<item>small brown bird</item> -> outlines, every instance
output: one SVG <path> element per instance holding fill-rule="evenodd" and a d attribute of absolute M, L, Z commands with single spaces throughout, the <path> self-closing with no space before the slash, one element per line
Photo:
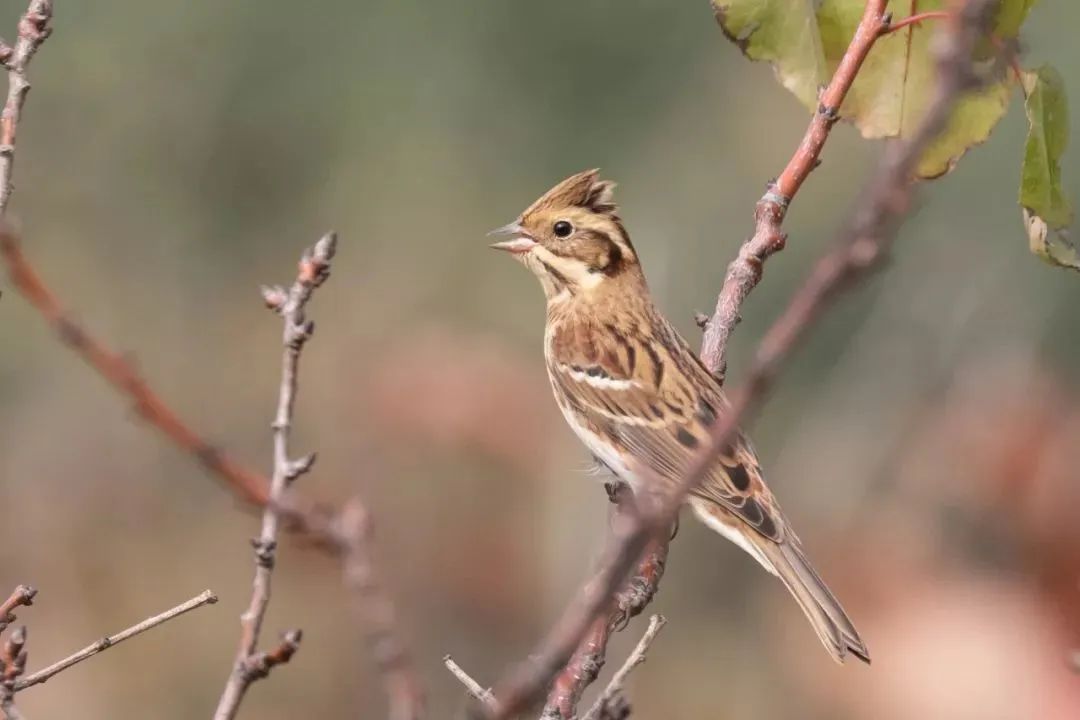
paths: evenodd
<path fill-rule="evenodd" d="M 613 183 L 599 179 L 595 170 L 572 176 L 552 188 L 510 224 L 494 232 L 510 238 L 491 246 L 511 253 L 539 278 L 546 298 L 545 360 L 555 398 L 567 422 L 596 458 L 622 482 L 637 490 L 636 468 L 645 467 L 672 484 L 677 481 L 708 428 L 729 407 L 718 382 L 654 306 L 639 261 L 613 200 Z M 869 663 L 869 652 L 843 609 L 805 557 L 799 541 L 764 481 L 756 455 L 749 441 L 740 433 L 687 500 L 695 515 L 709 527 L 739 545 L 786 585 L 832 657 L 840 663 L 848 652 Z"/>

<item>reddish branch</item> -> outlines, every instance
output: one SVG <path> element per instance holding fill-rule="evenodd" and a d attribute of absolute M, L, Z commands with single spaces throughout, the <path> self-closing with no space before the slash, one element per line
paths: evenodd
<path fill-rule="evenodd" d="M 803 183 L 819 162 L 820 154 L 839 115 L 839 109 L 871 48 L 889 24 L 885 11 L 887 0 L 869 0 L 852 39 L 830 83 L 821 93 L 819 107 L 813 116 L 800 145 L 787 165 L 757 204 L 755 211 L 755 233 L 743 244 L 738 256 L 730 265 L 712 318 L 705 320 L 701 358 L 712 371 L 723 376 L 727 343 L 739 319 L 742 304 L 761 278 L 763 263 L 772 254 L 782 249 L 786 240 L 782 225 L 787 209 Z M 543 718 L 568 720 L 575 717 L 577 705 L 586 687 L 595 680 L 604 663 L 607 643 L 612 631 L 625 623 L 629 616 L 620 609 L 627 590 L 617 596 L 616 609 L 607 617 L 594 620 L 574 655 L 556 677 L 545 706 Z M 630 616 L 638 614 L 656 593 L 667 551 L 667 538 L 651 540 L 630 584 L 644 600 Z M 660 573 L 650 572 L 658 565 Z"/>
<path fill-rule="evenodd" d="M 889 24 L 888 31 L 890 33 L 897 31 L 905 27 L 922 23 L 923 21 L 935 19 L 947 19 L 950 14 L 948 11 L 927 11 L 914 14 L 908 17 L 894 21 Z"/>
<path fill-rule="evenodd" d="M 21 676 L 25 669 L 27 658 L 27 652 L 25 648 L 26 638 L 26 629 L 23 625 L 11 632 L 0 650 L 0 710 L 6 720 L 21 720 L 22 716 L 15 705 L 14 700 L 17 680 Z"/>
<path fill-rule="evenodd" d="M 741 318 L 741 308 L 747 296 L 761 280 L 764 263 L 769 256 L 784 248 L 786 237 L 782 225 L 791 202 L 808 176 L 819 163 L 821 152 L 839 115 L 840 108 L 864 61 L 876 41 L 889 26 L 886 10 L 887 0 L 868 0 L 854 35 L 831 80 L 821 94 L 818 107 L 797 150 L 780 175 L 773 181 L 755 207 L 755 229 L 753 235 L 742 245 L 736 259 L 730 264 L 712 316 L 705 324 L 701 357 L 710 370 L 722 377 L 726 369 L 726 350 L 730 336 Z"/>
<path fill-rule="evenodd" d="M 25 257 L 18 238 L 10 227 L 0 228 L 0 254 L 7 265 L 12 284 L 39 312 L 52 327 L 61 341 L 80 356 L 117 390 L 130 399 L 138 415 L 161 432 L 180 448 L 194 456 L 210 473 L 223 480 L 245 502 L 259 506 L 265 505 L 269 499 L 269 480 L 263 475 L 241 464 L 201 436 L 178 416 L 139 375 L 128 359 L 100 343 L 71 318 Z M 331 547 L 340 545 L 340 540 L 334 536 L 325 510 L 292 500 L 283 512 L 292 527 L 312 535 L 315 540 Z"/>
<path fill-rule="evenodd" d="M 17 619 L 13 612 L 16 607 L 24 606 L 28 607 L 33 604 L 33 600 L 37 593 L 37 590 L 27 585 L 20 585 L 15 588 L 11 594 L 0 606 L 0 633 L 4 630 L 13 622 Z"/>
<path fill-rule="evenodd" d="M 624 663 L 614 674 L 611 680 L 595 702 L 592 708 L 582 716 L 580 720 L 613 720 L 617 718 L 626 718 L 629 714 L 620 705 L 626 680 L 635 667 L 645 662 L 648 649 L 667 621 L 662 615 L 652 615 L 646 631 Z"/>
<path fill-rule="evenodd" d="M 897 227 L 910 207 L 913 170 L 926 146 L 942 131 L 960 95 L 979 84 L 971 58 L 976 40 L 985 35 L 996 3 L 992 0 L 969 0 L 947 21 L 947 32 L 936 47 L 939 73 L 936 89 L 926 116 L 913 136 L 891 145 L 833 249 L 819 260 L 804 285 L 795 293 L 788 306 L 763 339 L 744 383 L 731 394 L 731 409 L 711 427 L 709 438 L 692 460 L 677 488 L 661 497 L 640 497 L 632 521 L 614 530 L 617 542 L 605 552 L 599 572 L 574 600 L 529 661 L 516 668 L 494 689 L 495 704 L 485 709 L 488 718 L 506 719 L 527 708 L 567 661 L 609 601 L 649 540 L 668 530 L 688 492 L 700 481 L 735 431 L 740 420 L 761 403 L 793 349 L 839 293 L 869 273 L 881 261 L 892 242 Z M 644 478 L 642 486 L 662 487 L 660 480 Z"/>
<path fill-rule="evenodd" d="M 25 100 L 30 88 L 26 72 L 31 60 L 38 49 L 52 31 L 49 25 L 52 15 L 52 0 L 31 0 L 27 10 L 20 18 L 17 39 L 13 48 L 0 40 L 0 60 L 8 69 L 8 93 L 0 121 L 0 218 L 5 214 L 13 189 L 12 178 L 17 130 Z"/>

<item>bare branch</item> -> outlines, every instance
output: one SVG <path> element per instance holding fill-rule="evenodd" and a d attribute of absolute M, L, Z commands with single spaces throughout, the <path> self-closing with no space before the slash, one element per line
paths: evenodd
<path fill-rule="evenodd" d="M 353 607 L 381 676 L 388 699 L 390 720 L 417 720 L 424 714 L 425 698 L 408 649 L 401 638 L 394 605 L 384 587 L 374 562 L 372 550 L 374 530 L 370 514 L 359 497 L 355 497 L 344 506 L 341 515 L 341 534 L 348 540 L 348 548 L 343 557 L 343 576 L 345 585 L 353 595 Z"/>
<path fill-rule="evenodd" d="M 979 84 L 971 60 L 975 41 L 985 34 L 990 12 L 998 4 L 992 0 L 969 0 L 951 21 L 937 45 L 939 75 L 937 88 L 925 118 L 913 137 L 893 143 L 834 248 L 818 262 L 805 284 L 795 293 L 788 306 L 762 340 L 745 382 L 730 396 L 731 407 L 710 429 L 709 437 L 689 463 L 677 487 L 663 494 L 638 498 L 638 511 L 634 521 L 615 531 L 616 543 L 606 552 L 599 572 L 574 600 L 529 661 L 517 668 L 495 687 L 496 707 L 487 714 L 491 718 L 507 719 L 530 704 L 568 660 L 648 542 L 668 529 L 687 493 L 698 484 L 735 432 L 740 420 L 760 405 L 792 350 L 839 293 L 870 272 L 879 263 L 890 246 L 897 226 L 910 206 L 912 170 L 927 145 L 940 133 L 960 95 Z M 642 487 L 665 487 L 661 479 L 643 474 Z"/>
<path fill-rule="evenodd" d="M 617 696 L 622 693 L 627 678 L 634 668 L 645 662 L 647 653 L 652 643 L 667 621 L 661 614 L 651 616 L 648 627 L 643 636 L 622 666 L 614 675 L 591 709 L 583 716 L 581 720 L 601 720 L 605 709 L 610 706 Z"/>
<path fill-rule="evenodd" d="M 20 585 L 15 588 L 11 594 L 0 606 L 0 633 L 4 630 L 13 622 L 17 619 L 13 612 L 14 608 L 21 606 L 29 607 L 33 604 L 33 600 L 37 593 L 37 590 L 27 585 Z"/>
<path fill-rule="evenodd" d="M 0 121 L 0 218 L 5 214 L 14 188 L 12 180 L 15 155 L 15 142 L 23 106 L 30 88 L 27 78 L 27 69 L 33 56 L 51 33 L 52 0 L 31 0 L 27 10 L 20 19 L 18 26 L 18 36 L 13 48 L 0 41 L 0 61 L 8 68 L 8 93 Z"/>
<path fill-rule="evenodd" d="M 730 264 L 712 317 L 704 322 L 701 358 L 710 370 L 722 378 L 726 370 L 726 350 L 729 339 L 740 318 L 742 304 L 761 279 L 765 260 L 784 247 L 786 240 L 782 225 L 789 207 L 806 178 L 820 163 L 820 155 L 833 126 L 839 118 L 839 110 L 865 59 L 876 41 L 889 26 L 889 18 L 886 14 L 887 0 L 868 0 L 854 35 L 829 84 L 821 93 L 818 107 L 797 150 L 776 180 L 769 183 L 767 191 L 755 206 L 755 231 L 743 244 L 736 259 Z"/>
<path fill-rule="evenodd" d="M 464 685 L 469 696 L 484 706 L 493 706 L 495 701 L 494 697 L 490 691 L 482 686 L 454 661 L 451 655 L 448 654 L 443 657 L 444 664 L 451 673 Z"/>
<path fill-rule="evenodd" d="M 43 281 L 23 253 L 18 237 L 9 226 L 0 226 L 0 256 L 6 262 L 14 285 L 54 329 L 61 341 L 78 354 L 119 392 L 130 399 L 139 415 L 183 450 L 191 455 L 246 503 L 264 508 L 270 501 L 270 480 L 264 475 L 240 463 L 221 449 L 213 446 L 175 413 L 171 408 L 140 376 L 125 356 L 112 350 L 93 337 L 67 314 L 53 292 Z M 290 493 L 288 498 L 275 504 L 286 529 L 293 531 L 319 548 L 340 557 L 346 574 L 347 557 L 355 556 L 357 545 L 353 521 L 344 518 L 350 511 L 347 506 L 337 513 L 323 503 L 306 502 Z M 384 626 L 384 638 L 393 638 L 402 649 L 391 672 L 383 670 L 384 684 L 392 707 L 401 709 L 395 720 L 419 716 L 423 703 L 418 677 L 398 633 Z M 314 461 L 314 455 L 308 455 L 290 465 L 290 476 L 306 471 Z M 265 287 L 262 293 L 270 308 L 277 310 L 286 300 L 268 301 Z M 384 590 L 381 602 L 392 608 Z M 350 506 L 363 507 L 358 498 Z M 369 601 L 361 597 L 357 602 L 361 605 Z M 368 559 L 371 565 L 370 549 L 365 549 Z"/>
<path fill-rule="evenodd" d="M 24 672 L 27 659 L 27 652 L 25 648 L 27 632 L 25 626 L 20 626 L 11 632 L 0 651 L 0 701 L 0 709 L 6 720 L 22 720 L 23 716 L 18 710 L 14 703 L 14 695 L 17 688 L 17 679 Z"/>
<path fill-rule="evenodd" d="M 257 655 L 258 639 L 269 602 L 280 520 L 279 507 L 283 506 L 290 481 L 300 473 L 297 468 L 309 468 L 314 459 L 295 461 L 289 457 L 288 443 L 298 382 L 299 361 L 302 350 L 314 331 L 314 324 L 305 318 L 305 307 L 314 291 L 329 277 L 331 261 L 336 251 L 337 236 L 332 232 L 325 235 L 312 247 L 305 250 L 300 260 L 296 280 L 279 301 L 271 304 L 264 289 L 263 294 L 268 306 L 283 318 L 283 344 L 282 367 L 277 409 L 272 427 L 274 440 L 273 467 L 268 502 L 264 510 L 260 535 L 253 543 L 255 550 L 255 574 L 249 607 L 241 617 L 241 640 L 234 666 L 215 712 L 215 720 L 228 720 L 235 717 L 247 689 L 252 682 L 265 676 L 273 666 L 289 659 L 298 647 L 300 632 L 294 631 L 277 653 Z"/>
<path fill-rule="evenodd" d="M 146 619 L 114 635 L 104 637 L 63 659 L 18 681 L 13 690 L 20 691 L 35 685 L 43 683 L 62 671 L 120 643 L 188 612 L 203 606 L 216 603 L 218 598 L 211 590 L 207 590 L 199 595 L 158 615 Z"/>

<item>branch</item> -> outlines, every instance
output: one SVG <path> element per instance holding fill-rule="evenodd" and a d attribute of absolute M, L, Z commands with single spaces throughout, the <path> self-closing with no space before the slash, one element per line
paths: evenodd
<path fill-rule="evenodd" d="M 276 663 L 267 662 L 268 655 L 257 655 L 258 640 L 271 593 L 271 580 L 275 559 L 279 523 L 279 507 L 283 505 L 290 483 L 313 466 L 314 454 L 296 461 L 289 457 L 288 444 L 298 383 L 299 359 L 304 346 L 314 332 L 314 323 L 305 318 L 305 307 L 313 293 L 330 275 L 330 263 L 336 251 L 336 235 L 330 232 L 302 254 L 296 279 L 288 290 L 281 287 L 262 287 L 265 304 L 283 318 L 283 342 L 282 369 L 276 415 L 272 426 L 274 439 L 273 468 L 268 503 L 264 509 L 260 537 L 254 541 L 256 567 L 251 600 L 248 608 L 241 617 L 241 640 L 234 666 L 215 713 L 215 720 L 228 720 L 235 717 L 247 689 L 252 682 L 265 676 L 274 665 L 287 661 L 295 651 L 300 639 L 299 631 L 293 631 L 288 652 L 278 652 Z"/>
<path fill-rule="evenodd" d="M 583 716 L 581 720 L 601 720 L 607 707 L 609 707 L 622 692 L 627 678 L 634 668 L 645 662 L 647 652 L 661 629 L 666 625 L 667 621 L 662 615 L 652 615 L 647 630 L 621 668 L 616 672 L 603 692 L 589 711 Z"/>
<path fill-rule="evenodd" d="M 880 263 L 892 242 L 896 228 L 911 204 L 912 170 L 927 145 L 941 132 L 959 96 L 980 83 L 970 61 L 976 39 L 985 34 L 990 12 L 997 4 L 992 0 L 969 0 L 947 25 L 948 31 L 936 45 L 939 73 L 937 88 L 923 122 L 912 137 L 892 144 L 833 250 L 822 257 L 760 344 L 746 380 L 730 397 L 731 408 L 711 427 L 709 436 L 689 463 L 676 487 L 658 495 L 638 497 L 637 515 L 615 534 L 617 542 L 605 553 L 600 571 L 575 599 L 538 648 L 532 659 L 513 670 L 495 689 L 496 707 L 487 716 L 501 720 L 511 717 L 532 702 L 571 655 L 649 540 L 667 531 L 688 491 L 697 485 L 734 434 L 741 419 L 761 404 L 786 359 L 832 301 Z M 662 479 L 642 471 L 642 487 L 665 488 Z"/>
<path fill-rule="evenodd" d="M 0 121 L 0 218 L 5 214 L 14 188 L 12 181 L 16 136 L 23 106 L 30 88 L 26 72 L 32 58 L 53 30 L 49 25 L 52 15 L 52 0 L 31 0 L 27 10 L 20 19 L 18 26 L 18 37 L 13 48 L 0 40 L 0 61 L 8 68 L 8 93 Z"/>
<path fill-rule="evenodd" d="M 887 33 L 892 33 L 912 25 L 918 25 L 927 20 L 941 19 L 945 19 L 951 14 L 947 11 L 927 11 L 917 13 L 897 21 L 891 22 L 887 29 Z"/>
<path fill-rule="evenodd" d="M 577 716 L 577 706 L 586 688 L 596 680 L 605 663 L 607 646 L 612 633 L 622 629 L 649 604 L 657 592 L 665 567 L 669 543 L 667 536 L 651 540 L 637 565 L 633 576 L 616 595 L 611 610 L 595 619 L 569 661 L 554 679 L 540 720 L 570 720 Z M 634 508 L 631 492 L 624 486 L 618 486 L 615 498 L 614 523 L 631 521 Z"/>
<path fill-rule="evenodd" d="M 701 357 L 708 368 L 722 378 L 726 370 L 726 350 L 729 338 L 741 318 L 741 308 L 748 295 L 760 281 L 766 259 L 784 247 L 787 239 L 782 227 L 788 208 L 805 180 L 820 163 L 820 155 L 832 128 L 839 118 L 839 110 L 865 59 L 877 40 L 889 28 L 889 17 L 885 12 L 887 0 L 868 0 L 856 31 L 829 84 L 821 93 L 818 107 L 795 154 L 755 206 L 755 233 L 742 245 L 736 259 L 730 264 L 712 317 L 705 321 Z"/>
<path fill-rule="evenodd" d="M 11 594 L 0 606 L 0 633 L 4 630 L 13 622 L 17 619 L 13 612 L 14 608 L 21 606 L 29 607 L 33 604 L 33 600 L 37 593 L 37 590 L 27 585 L 20 585 L 15 588 Z"/>
<path fill-rule="evenodd" d="M 449 671 L 463 684 L 469 696 L 484 706 L 489 707 L 494 707 L 495 703 L 495 699 L 490 690 L 486 689 L 474 679 L 462 668 L 453 659 L 451 655 L 447 654 L 443 659 L 444 664 Z"/>
<path fill-rule="evenodd" d="M 2 226 L 0 230 L 0 256 L 6 263 L 14 286 L 53 328 L 60 340 L 79 355 L 120 393 L 130 399 L 138 415 L 163 434 L 182 450 L 196 458 L 208 472 L 221 480 L 240 499 L 250 505 L 265 507 L 270 501 L 270 480 L 264 475 L 242 464 L 206 440 L 181 418 L 139 375 L 128 359 L 99 342 L 68 315 L 57 298 L 25 257 L 18 237 L 10 227 Z M 344 520 L 345 508 L 338 514 L 322 503 L 306 501 L 292 495 L 276 505 L 287 530 L 298 533 L 317 547 L 341 558 L 345 574 L 348 556 L 355 554 L 357 542 L 350 532 L 350 522 Z M 407 708 L 406 698 L 412 697 L 411 705 L 416 709 L 409 714 L 394 714 L 393 718 L 418 717 L 422 705 L 420 685 L 410 657 L 403 651 L 390 674 L 384 671 L 385 688 L 393 707 Z M 384 623 L 384 638 L 398 637 L 396 629 Z M 380 594 L 369 591 L 366 598 L 358 598 L 357 603 L 363 605 Z M 392 606 L 384 591 L 380 602 L 387 606 Z M 348 503 L 354 508 L 362 506 L 358 497 Z M 369 551 L 369 566 L 374 570 Z"/>
<path fill-rule="evenodd" d="M 6 720 L 22 720 L 23 716 L 18 710 L 14 703 L 14 696 L 18 677 L 24 672 L 27 659 L 27 652 L 25 648 L 26 638 L 26 629 L 23 625 L 12 631 L 0 651 L 0 670 L 2 674 L 0 678 L 0 710 Z"/>
<path fill-rule="evenodd" d="M 62 307 L 55 295 L 30 264 L 22 251 L 19 238 L 9 226 L 0 229 L 0 255 L 8 266 L 10 278 L 15 287 L 52 327 L 61 341 L 80 356 L 119 392 L 131 400 L 137 414 L 156 428 L 183 450 L 191 454 L 211 473 L 224 481 L 243 501 L 256 506 L 265 506 L 269 501 L 269 480 L 264 475 L 241 464 L 203 438 L 177 415 L 139 375 L 127 358 L 102 344 L 74 321 Z M 320 506 L 292 499 L 279 509 L 290 528 L 308 535 L 320 546 L 337 551 L 342 547 L 342 540 L 334 534 L 330 513 Z"/>
<path fill-rule="evenodd" d="M 853 37 L 830 83 L 821 93 L 819 108 L 813 116 L 800 145 L 787 165 L 757 204 L 755 210 L 755 232 L 743 245 L 737 258 L 731 263 L 712 318 L 702 317 L 699 324 L 705 329 L 700 356 L 708 368 L 722 378 L 726 365 L 726 349 L 730 336 L 739 320 L 742 303 L 760 280 L 764 261 L 772 254 L 782 249 L 787 239 L 781 227 L 788 207 L 806 178 L 820 162 L 820 154 L 839 115 L 839 109 L 870 50 L 890 23 L 884 9 L 888 0 L 869 0 Z M 585 688 L 595 680 L 605 661 L 606 647 L 612 631 L 625 625 L 625 617 L 595 620 L 570 661 L 555 679 L 542 716 L 543 720 L 569 720 L 576 716 L 576 707 Z M 634 577 L 645 599 L 636 612 L 644 608 L 656 594 L 669 539 L 658 537 L 652 540 Z M 660 554 L 660 573 L 652 577 L 649 569 Z"/>
<path fill-rule="evenodd" d="M 65 658 L 16 682 L 13 689 L 19 691 L 44 682 L 62 671 L 120 643 L 188 612 L 203 606 L 216 603 L 218 598 L 212 591 L 207 590 L 199 595 L 177 606 L 158 615 L 149 618 L 112 636 L 107 636 L 93 643 Z"/>
<path fill-rule="evenodd" d="M 378 575 L 371 550 L 374 532 L 370 514 L 359 498 L 354 498 L 344 506 L 341 515 L 341 535 L 348 540 L 343 559 L 343 573 L 344 583 L 354 597 L 354 611 L 362 627 L 388 697 L 390 720 L 417 720 L 423 715 L 425 707 L 424 693 L 416 674 L 408 649 L 400 638 L 395 608 Z"/>

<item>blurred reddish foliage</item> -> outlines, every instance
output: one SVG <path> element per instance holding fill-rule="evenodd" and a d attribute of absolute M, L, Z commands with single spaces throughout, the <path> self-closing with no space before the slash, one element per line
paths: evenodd
<path fill-rule="evenodd" d="M 534 477 L 547 466 L 551 448 L 551 433 L 558 419 L 542 367 L 518 357 L 498 340 L 434 327 L 408 336 L 382 356 L 366 394 L 372 404 L 372 415 L 379 418 L 382 429 L 412 442 L 435 443 L 445 449 L 478 452 L 501 463 L 522 478 Z"/>
<path fill-rule="evenodd" d="M 877 498 L 856 532 L 866 537 L 857 544 L 839 537 L 820 555 L 823 574 L 832 581 L 870 641 L 875 664 L 855 682 L 837 682 L 834 673 L 849 671 L 810 661 L 813 640 L 777 600 L 778 642 L 798 644 L 800 652 L 782 653 L 804 691 L 833 712 L 854 717 L 898 718 L 935 717 L 962 719 L 1033 717 L 1062 720 L 1080 716 L 1080 684 L 1066 662 L 1070 650 L 1080 645 L 1080 523 L 1075 522 L 1080 493 L 1076 470 L 1080 465 L 1080 398 L 1053 373 L 1038 365 L 1009 363 L 961 368 L 961 379 L 931 405 L 919 431 L 913 437 L 888 498 Z"/>

